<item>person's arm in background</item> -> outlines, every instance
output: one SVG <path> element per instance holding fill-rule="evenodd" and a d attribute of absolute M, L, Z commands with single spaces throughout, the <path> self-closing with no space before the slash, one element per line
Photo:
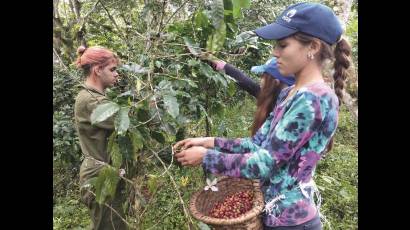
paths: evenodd
<path fill-rule="evenodd" d="M 260 90 L 260 87 L 258 83 L 257 83 L 241 71 L 232 65 L 220 60 L 213 60 L 215 61 L 211 61 L 212 65 L 213 68 L 218 71 L 224 70 L 226 74 L 230 76 L 236 80 L 238 85 L 243 89 L 256 98 Z"/>

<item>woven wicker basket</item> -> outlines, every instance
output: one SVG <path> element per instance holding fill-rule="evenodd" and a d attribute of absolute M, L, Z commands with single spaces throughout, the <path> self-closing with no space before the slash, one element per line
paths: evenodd
<path fill-rule="evenodd" d="M 201 190 L 193 194 L 190 200 L 189 208 L 194 218 L 205 223 L 218 230 L 243 230 L 258 230 L 263 228 L 260 216 L 264 206 L 263 198 L 258 180 L 251 180 L 239 178 L 223 177 L 219 177 L 216 186 L 219 190 L 216 192 L 209 190 Z M 216 203 L 225 199 L 225 197 L 237 192 L 243 191 L 244 190 L 252 190 L 254 194 L 253 203 L 253 208 L 246 213 L 236 218 L 228 219 L 221 219 L 208 216 L 211 210 Z"/>

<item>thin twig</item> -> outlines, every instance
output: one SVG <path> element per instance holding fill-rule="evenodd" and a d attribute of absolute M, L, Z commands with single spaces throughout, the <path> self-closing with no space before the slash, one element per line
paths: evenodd
<path fill-rule="evenodd" d="M 168 172 L 172 165 L 174 157 L 172 156 L 174 156 L 174 152 L 172 146 L 171 147 L 172 154 L 171 157 L 171 161 L 169 165 L 166 169 L 160 176 L 161 177 L 166 173 Z M 161 152 L 168 148 L 169 147 L 165 147 L 163 148 L 154 154 L 156 155 Z"/>
<path fill-rule="evenodd" d="M 120 178 L 124 179 L 124 180 L 132 185 L 135 185 L 133 184 L 136 183 L 131 180 L 125 177 L 120 175 Z"/>
<path fill-rule="evenodd" d="M 111 15 L 108 10 L 101 1 L 100 3 L 106 12 L 109 18 L 112 22 L 116 28 L 118 32 L 127 45 L 128 49 L 130 46 L 130 45 L 127 38 L 126 34 L 124 34 L 122 30 L 119 27 L 115 20 Z"/>
<path fill-rule="evenodd" d="M 135 127 L 138 127 L 145 124 L 149 122 L 154 118 L 155 118 L 155 116 L 159 115 L 157 110 L 155 113 L 151 118 L 144 122 L 139 122 L 139 124 Z"/>
<path fill-rule="evenodd" d="M 59 60 L 60 64 L 67 70 L 68 70 L 68 67 L 65 65 L 64 64 L 61 58 L 58 54 L 54 47 L 53 46 L 53 51 L 55 55 L 56 55 Z"/>
<path fill-rule="evenodd" d="M 158 56 L 155 58 L 162 58 L 177 57 L 182 56 L 193 55 L 190 53 L 181 53 L 183 54 L 172 55 Z"/>
<path fill-rule="evenodd" d="M 151 83 L 151 71 L 148 71 L 148 83 L 150 87 L 151 91 L 154 91 L 153 87 Z M 155 96 L 154 94 L 153 100 L 154 98 L 154 103 L 157 110 L 158 111 L 159 111 L 159 106 L 158 108 L 157 101 Z M 159 114 L 158 112 L 158 116 L 158 117 L 160 121 L 160 123 L 162 123 L 162 119 L 160 115 Z"/>
<path fill-rule="evenodd" d="M 185 208 L 185 204 L 179 191 L 175 181 L 172 175 L 167 170 L 166 166 L 165 164 L 157 154 L 157 153 L 151 150 L 157 158 L 161 163 L 166 171 L 166 172 L 170 178 L 172 183 L 174 187 L 176 192 L 177 192 L 179 199 L 183 207 L 184 214 L 189 221 L 193 224 L 193 222 L 186 207 Z M 188 229 L 190 229 L 189 222 L 188 224 Z"/>
<path fill-rule="evenodd" d="M 188 46 L 186 44 L 178 43 L 164 42 L 162 44 L 172 45 L 183 46 Z"/>
<path fill-rule="evenodd" d="M 136 102 L 132 105 L 135 106 L 140 103 L 142 102 L 151 96 L 153 96 L 153 94 L 149 94 L 149 95 L 145 97 L 137 102 Z"/>
<path fill-rule="evenodd" d="M 156 75 L 160 76 L 164 76 L 178 80 L 186 80 L 184 79 L 180 79 L 182 78 L 175 77 L 169 74 L 161 73 L 153 73 Z"/>
<path fill-rule="evenodd" d="M 130 223 L 125 220 L 116 210 L 109 205 L 105 203 L 104 204 L 104 205 L 112 210 L 122 221 L 128 225 L 128 226 L 133 227 Z M 96 194 L 90 190 L 88 190 L 88 191 L 96 197 Z"/>
<path fill-rule="evenodd" d="M 186 1 L 182 3 L 182 4 L 170 17 L 162 27 L 159 31 L 159 32 L 163 32 L 162 31 L 166 26 L 169 22 L 175 15 L 181 8 L 182 10 L 182 7 L 190 0 L 186 0 Z"/>
<path fill-rule="evenodd" d="M 89 16 L 96 8 L 97 4 L 101 1 L 99 0 L 97 0 L 93 7 L 82 19 L 82 23 L 80 27 L 80 31 L 82 29 L 84 25 L 86 20 Z"/>
<path fill-rule="evenodd" d="M 163 0 L 162 12 L 160 22 L 158 26 L 158 34 L 161 32 L 163 21 L 165 13 L 165 11 L 167 0 Z"/>

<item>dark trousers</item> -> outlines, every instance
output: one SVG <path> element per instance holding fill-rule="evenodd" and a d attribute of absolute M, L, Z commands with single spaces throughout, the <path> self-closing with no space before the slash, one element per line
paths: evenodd
<path fill-rule="evenodd" d="M 321 224 L 319 215 L 316 215 L 313 219 L 302 224 L 293 226 L 288 226 L 272 227 L 264 226 L 264 230 L 322 230 L 322 224 Z"/>

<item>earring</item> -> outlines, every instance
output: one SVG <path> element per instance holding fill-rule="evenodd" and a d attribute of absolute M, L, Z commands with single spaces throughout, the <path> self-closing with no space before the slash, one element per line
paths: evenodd
<path fill-rule="evenodd" d="M 309 59 L 313 60 L 314 59 L 314 55 L 312 53 L 308 53 L 307 55 Z"/>

